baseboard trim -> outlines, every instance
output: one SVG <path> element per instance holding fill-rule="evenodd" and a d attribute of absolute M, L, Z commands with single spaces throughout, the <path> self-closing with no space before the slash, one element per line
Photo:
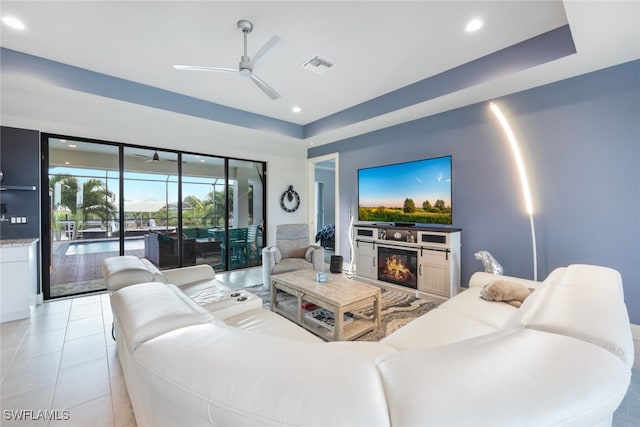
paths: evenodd
<path fill-rule="evenodd" d="M 634 340 L 640 341 L 640 325 L 632 324 L 631 325 L 632 336 Z"/>

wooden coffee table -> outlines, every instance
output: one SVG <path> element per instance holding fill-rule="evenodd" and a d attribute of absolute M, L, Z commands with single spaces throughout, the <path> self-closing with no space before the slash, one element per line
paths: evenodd
<path fill-rule="evenodd" d="M 271 310 L 282 315 L 324 339 L 330 341 L 353 340 L 370 331 L 375 331 L 380 327 L 381 309 L 380 297 L 381 293 L 380 288 L 349 279 L 343 274 L 335 274 L 327 273 L 327 282 L 321 283 L 316 282 L 316 272 L 312 270 L 300 270 L 293 272 L 280 274 L 271 276 Z M 307 318 L 306 314 L 319 308 L 328 310 L 334 314 L 335 324 L 332 328 Z M 373 304 L 373 315 L 365 316 L 356 312 Z M 278 293 L 285 293 L 296 298 L 289 298 L 289 303 L 283 302 L 283 298 L 278 298 Z M 345 313 L 349 313 L 345 322 L 344 317 Z M 318 307 L 307 308 L 312 304 Z"/>

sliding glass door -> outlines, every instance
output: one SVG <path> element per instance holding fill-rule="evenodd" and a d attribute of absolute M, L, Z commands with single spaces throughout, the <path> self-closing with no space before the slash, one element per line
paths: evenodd
<path fill-rule="evenodd" d="M 217 271 L 224 270 L 226 265 L 223 255 L 225 236 L 224 230 L 226 226 L 224 213 L 225 199 L 225 159 L 211 156 L 184 154 L 182 168 L 182 223 L 183 245 L 183 258 L 194 259 L 197 264 L 206 263 L 213 266 Z"/>
<path fill-rule="evenodd" d="M 43 210 L 43 218 L 48 218 L 43 247 L 50 247 L 50 252 L 43 257 L 43 266 L 51 272 L 43 281 L 45 299 L 105 290 L 101 270 L 102 261 L 108 257 L 120 255 L 132 255 L 145 258 L 161 269 L 203 264 L 208 264 L 221 271 L 261 265 L 262 232 L 264 225 L 264 163 L 212 156 L 44 135 L 42 144 L 49 149 L 45 163 L 49 180 L 50 203 Z"/>
<path fill-rule="evenodd" d="M 261 250 L 263 246 L 264 208 L 264 171 L 262 163 L 231 159 L 228 163 L 228 189 L 227 220 L 230 228 L 229 235 L 231 239 L 229 254 L 229 269 L 261 265 Z"/>
<path fill-rule="evenodd" d="M 119 225 L 119 233 L 124 235 L 124 255 L 143 256 L 160 268 L 174 268 L 179 266 L 179 249 L 177 209 L 178 203 L 178 154 L 161 150 L 127 147 L 123 148 L 123 223 Z"/>
<path fill-rule="evenodd" d="M 99 144 L 62 138 L 50 138 L 48 142 L 49 167 L 47 172 L 49 187 L 49 252 L 47 257 L 42 257 L 49 260 L 49 287 L 44 289 L 45 297 L 50 298 L 60 297 L 105 289 L 100 270 L 100 264 L 106 257 L 119 255 L 119 245 L 113 232 L 119 209 L 119 201 L 118 146 Z"/>

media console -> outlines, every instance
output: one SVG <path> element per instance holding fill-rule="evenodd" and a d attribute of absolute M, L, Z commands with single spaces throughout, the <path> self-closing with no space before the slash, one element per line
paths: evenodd
<path fill-rule="evenodd" d="M 422 227 L 404 224 L 355 224 L 354 229 L 354 239 L 356 274 L 359 278 L 373 281 L 380 285 L 388 284 L 449 299 L 455 295 L 460 284 L 460 228 L 451 228 Z"/>

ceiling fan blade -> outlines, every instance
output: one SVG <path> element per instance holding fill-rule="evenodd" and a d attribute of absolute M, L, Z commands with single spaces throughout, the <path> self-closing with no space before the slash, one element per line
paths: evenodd
<path fill-rule="evenodd" d="M 173 68 L 177 70 L 198 71 L 203 71 L 226 72 L 238 72 L 238 69 L 234 68 L 217 67 L 201 66 L 179 65 L 173 65 Z"/>
<path fill-rule="evenodd" d="M 255 84 L 273 100 L 276 100 L 282 96 L 278 92 L 257 76 L 252 72 L 249 77 Z"/>
<path fill-rule="evenodd" d="M 271 49 L 283 40 L 279 37 L 275 35 L 269 39 L 251 58 L 251 62 L 253 66 Z"/>

